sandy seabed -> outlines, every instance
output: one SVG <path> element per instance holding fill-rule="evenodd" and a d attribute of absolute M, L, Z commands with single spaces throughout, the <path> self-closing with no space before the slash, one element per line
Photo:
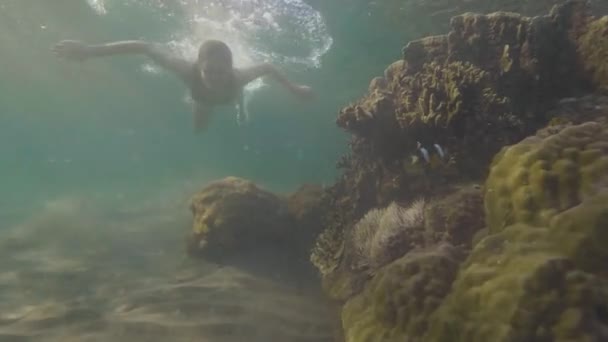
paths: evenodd
<path fill-rule="evenodd" d="M 29 218 L 0 230 L 0 341 L 55 341 L 60 342 L 122 341 L 273 342 L 313 342 L 333 341 L 330 309 L 316 290 L 288 274 L 273 274 L 271 266 L 266 274 L 230 265 L 219 265 L 185 258 L 183 240 L 190 224 L 190 215 L 183 207 L 144 207 L 127 210 L 103 209 L 92 203 L 74 197 L 50 202 Z"/>

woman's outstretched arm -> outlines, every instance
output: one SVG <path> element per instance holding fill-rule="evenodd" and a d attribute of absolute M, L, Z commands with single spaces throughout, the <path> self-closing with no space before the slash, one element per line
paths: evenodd
<path fill-rule="evenodd" d="M 52 49 L 59 57 L 69 60 L 76 61 L 83 61 L 94 58 L 118 55 L 145 55 L 161 67 L 175 74 L 184 80 L 188 80 L 192 71 L 193 63 L 186 60 L 172 53 L 165 48 L 159 45 L 139 40 L 120 41 L 93 45 L 73 40 L 65 40 L 56 44 Z"/>

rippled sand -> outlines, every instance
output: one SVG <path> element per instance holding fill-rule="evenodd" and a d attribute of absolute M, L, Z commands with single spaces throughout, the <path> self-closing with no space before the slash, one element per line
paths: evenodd
<path fill-rule="evenodd" d="M 203 341 L 218 342 L 241 341 L 316 342 L 331 341 L 332 327 L 330 310 L 317 292 L 292 274 L 269 267 L 264 274 L 230 266 L 221 266 L 187 259 L 183 254 L 183 237 L 190 224 L 188 213 L 180 210 L 139 209 L 128 212 L 104 211 L 74 198 L 52 203 L 28 220 L 0 232 L 0 341 Z M 257 269 L 264 269 L 264 263 L 260 260 Z"/>

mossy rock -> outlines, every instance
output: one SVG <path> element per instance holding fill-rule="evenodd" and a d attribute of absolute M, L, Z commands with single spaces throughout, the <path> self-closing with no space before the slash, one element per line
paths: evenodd
<path fill-rule="evenodd" d="M 193 229 L 188 241 L 188 250 L 191 255 L 213 257 L 217 255 L 227 255 L 257 248 L 263 248 L 270 245 L 281 246 L 290 241 L 293 231 L 288 230 L 295 225 L 289 213 L 287 202 L 274 194 L 258 187 L 253 182 L 237 177 L 228 177 L 211 183 L 192 197 L 190 206 L 193 216 Z"/>
<path fill-rule="evenodd" d="M 429 317 L 440 304 L 444 296 L 449 292 L 451 283 L 456 275 L 460 258 L 460 251 L 447 243 L 427 250 L 412 251 L 403 257 L 379 270 L 374 277 L 368 283 L 363 291 L 345 304 L 342 311 L 342 318 L 346 342 L 370 342 L 415 341 L 422 337 L 427 330 Z"/>
<path fill-rule="evenodd" d="M 434 315 L 426 341 L 481 341 L 602 341 L 608 339 L 608 286 L 605 269 L 608 259 L 608 138 L 606 126 L 595 122 L 589 123 L 568 127 L 547 136 L 537 135 L 504 150 L 496 158 L 485 187 L 485 205 L 489 234 L 478 242 L 461 270 L 450 294 Z"/>
<path fill-rule="evenodd" d="M 524 223 L 539 226 L 547 226 L 556 214 L 577 205 L 608 187 L 608 129 L 599 123 L 589 122 L 579 125 L 568 127 L 548 137 L 536 136 L 527 138 L 518 144 L 504 149 L 496 158 L 491 168 L 485 189 L 485 208 L 487 221 L 490 232 L 497 232 L 514 223 Z"/>
<path fill-rule="evenodd" d="M 592 22 L 588 25 L 587 30 L 579 39 L 578 44 L 578 49 L 584 69 L 589 73 L 596 86 L 604 92 L 608 91 L 608 15 Z"/>
<path fill-rule="evenodd" d="M 488 236 L 476 246 L 459 275 L 449 296 L 437 312 L 426 340 L 431 341 L 478 342 L 487 341 L 598 341 L 608 339 L 608 279 L 601 273 L 608 260 L 608 254 L 605 246 L 608 241 L 608 195 L 604 195 L 557 215 L 550 227 L 537 227 L 521 224 L 509 226 L 499 233 Z"/>
<path fill-rule="evenodd" d="M 485 224 L 483 208 L 483 194 L 481 188 L 475 185 L 464 185 L 454 192 L 430 202 L 425 210 L 425 228 L 428 234 L 428 245 L 442 241 L 447 242 L 453 245 L 470 249 L 475 235 L 479 230 L 483 229 Z"/>

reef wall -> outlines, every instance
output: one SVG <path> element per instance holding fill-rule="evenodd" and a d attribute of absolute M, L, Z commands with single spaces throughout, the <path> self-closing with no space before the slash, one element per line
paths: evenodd
<path fill-rule="evenodd" d="M 601 96 L 608 85 L 608 17 L 594 17 L 585 1 L 566 1 L 544 16 L 528 17 L 504 11 L 485 15 L 469 13 L 452 17 L 448 34 L 428 37 L 406 44 L 402 59 L 389 66 L 382 77 L 373 78 L 366 96 L 341 110 L 336 124 L 352 134 L 351 151 L 338 163 L 344 174 L 325 194 L 324 230 L 318 237 L 310 259 L 320 272 L 325 293 L 342 306 L 341 316 L 345 341 L 558 341 L 608 338 L 607 280 L 599 265 L 605 265 L 608 239 L 608 135 L 606 98 Z"/>
<path fill-rule="evenodd" d="M 352 136 L 349 153 L 337 163 L 344 173 L 330 189 L 306 185 L 287 197 L 273 194 L 244 179 L 229 177 L 210 184 L 192 197 L 193 229 L 188 239 L 189 254 L 211 258 L 229 254 L 270 250 L 289 262 L 308 256 L 320 275 L 325 295 L 336 304 L 340 325 L 340 339 L 349 342 L 432 341 L 608 341 L 608 276 L 605 271 L 608 253 L 608 95 L 608 17 L 593 17 L 589 1 L 571 0 L 555 7 L 546 15 L 531 17 L 505 12 L 455 15 L 449 22 L 449 33 L 412 41 L 403 48 L 403 58 L 390 65 L 381 76 L 373 79 L 365 96 L 341 110 L 335 122 Z"/>

